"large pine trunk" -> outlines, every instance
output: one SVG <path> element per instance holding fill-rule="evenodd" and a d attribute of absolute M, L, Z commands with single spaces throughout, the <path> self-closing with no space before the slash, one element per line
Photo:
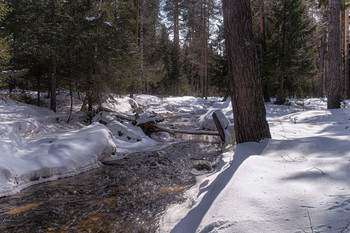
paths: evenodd
<path fill-rule="evenodd" d="M 258 65 L 255 45 L 252 30 L 252 22 L 250 4 L 250 0 L 223 0 L 224 22 L 226 46 L 229 64 L 229 75 L 232 80 L 231 84 L 232 94 L 232 104 L 234 115 L 235 130 L 237 143 L 252 141 L 259 141 L 265 138 L 271 138 L 269 127 L 266 118 L 266 112 L 263 100 L 261 85 L 261 81 L 259 77 Z"/>
<path fill-rule="evenodd" d="M 327 108 L 329 109 L 340 108 L 341 92 L 341 60 L 342 56 L 341 51 L 341 33 L 339 23 L 340 25 L 340 16 L 339 18 L 340 11 L 340 7 L 341 3 L 340 0 L 329 0 L 329 13 L 328 36 L 329 34 L 328 41 L 328 71 L 327 94 Z"/>

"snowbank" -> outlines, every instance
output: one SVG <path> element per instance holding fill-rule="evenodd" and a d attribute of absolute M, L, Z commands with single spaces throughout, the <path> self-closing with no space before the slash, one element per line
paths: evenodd
<path fill-rule="evenodd" d="M 31 185 L 63 177 L 74 175 L 87 170 L 100 166 L 100 161 L 112 155 L 115 151 L 115 144 L 109 131 L 106 127 L 97 123 L 79 130 L 71 131 L 56 137 L 40 139 L 31 142 L 22 147 L 15 141 L 20 137 L 14 131 L 16 124 L 7 128 L 11 133 L 8 137 L 1 135 L 0 143 L 3 147 L 6 142 L 16 146 L 11 150 L 2 150 L 0 157 L 0 196 L 2 196 L 16 193 L 22 189 Z"/>
<path fill-rule="evenodd" d="M 67 124 L 61 121 L 62 115 L 53 112 L 47 109 L 16 102 L 6 97 L 0 97 L 0 196 L 13 194 L 31 185 L 55 179 L 62 177 L 74 175 L 87 170 L 100 166 L 100 161 L 112 155 L 115 151 L 116 146 L 111 133 L 106 127 L 98 123 L 82 128 L 82 124 Z"/>
<path fill-rule="evenodd" d="M 275 232 L 347 232 L 350 219 L 350 184 L 349 180 L 350 172 L 350 113 L 349 109 L 303 111 L 299 106 L 279 106 L 267 104 L 268 117 L 273 139 L 264 141 L 260 143 L 249 143 L 239 144 L 235 150 L 233 164 L 215 174 L 198 177 L 199 183 L 189 194 L 189 201 L 181 206 L 177 205 L 171 206 L 162 220 L 160 232 L 253 232 L 271 233 Z M 323 101 L 318 105 L 313 109 L 322 109 Z"/>

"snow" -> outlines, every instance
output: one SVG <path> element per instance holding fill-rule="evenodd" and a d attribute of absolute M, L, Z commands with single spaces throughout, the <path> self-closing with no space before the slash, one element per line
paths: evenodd
<path fill-rule="evenodd" d="M 168 144 L 162 142 L 158 142 L 144 134 L 141 128 L 130 121 L 119 118 L 133 119 L 135 113 L 139 115 L 136 123 L 142 123 L 146 119 L 154 115 L 154 112 L 161 113 L 168 113 L 170 109 L 183 112 L 187 112 L 192 110 L 205 109 L 206 101 L 200 98 L 190 97 L 176 98 L 178 97 L 162 98 L 146 95 L 137 95 L 135 100 L 128 97 L 119 97 L 109 94 L 104 96 L 105 101 L 101 107 L 105 110 L 95 116 L 91 125 L 86 125 L 83 113 L 79 112 L 82 102 L 74 93 L 73 110 L 74 114 L 69 124 L 65 123 L 68 118 L 70 99 L 69 92 L 61 91 L 57 93 L 58 105 L 58 113 L 54 113 L 46 108 L 38 107 L 16 102 L 7 97 L 8 91 L 4 90 L 0 96 L 0 197 L 17 193 L 21 190 L 32 185 L 78 174 L 87 170 L 100 167 L 102 161 L 119 159 L 132 152 L 155 150 L 160 149 Z M 166 142 L 171 140 L 170 136 L 160 135 L 154 139 L 164 138 Z M 162 120 L 161 116 L 152 117 L 155 121 Z M 34 98 L 37 92 L 26 92 Z M 43 104 L 47 105 L 48 99 L 42 98 Z"/>
<path fill-rule="evenodd" d="M 350 212 L 350 183 L 348 178 L 350 174 L 350 113 L 349 109 L 325 110 L 325 99 L 308 99 L 303 101 L 305 106 L 297 105 L 294 100 L 290 106 L 278 106 L 270 104 L 266 105 L 270 127 L 273 139 L 263 141 L 259 143 L 243 143 L 235 147 L 233 160 L 231 166 L 227 158 L 224 166 L 219 168 L 218 172 L 198 177 L 198 184 L 186 193 L 188 201 L 184 203 L 170 206 L 161 223 L 160 232 L 291 232 L 349 232 Z"/>
<path fill-rule="evenodd" d="M 197 184 L 185 193 L 186 202 L 171 204 L 162 218 L 159 232 L 263 232 L 349 232 L 350 212 L 350 109 L 346 108 L 331 110 L 326 110 L 326 99 L 314 98 L 301 100 L 291 100 L 289 105 L 266 104 L 267 116 L 273 139 L 240 144 L 236 146 L 224 148 L 221 161 L 217 165 L 215 172 L 197 175 Z M 78 110 L 81 101 L 74 100 L 74 115 L 71 123 L 66 124 L 68 106 L 59 106 L 60 113 L 55 113 L 47 109 L 15 102 L 6 97 L 0 96 L 0 196 L 11 195 L 31 185 L 73 175 L 101 166 L 102 161 L 118 159 L 134 151 L 158 150 L 172 140 L 170 134 L 162 133 L 148 137 L 137 124 L 135 113 L 139 116 L 139 122 L 149 117 L 160 119 L 156 114 L 179 114 L 187 115 L 199 110 L 202 114 L 197 123 L 204 129 L 215 129 L 210 114 L 219 110 L 232 123 L 226 122 L 224 127 L 233 132 L 234 125 L 230 100 L 221 103 L 219 98 L 202 99 L 188 96 L 182 97 L 159 97 L 148 95 L 136 95 L 134 100 L 127 97 L 118 97 L 114 95 L 106 95 L 103 111 L 96 115 L 92 124 L 88 125 L 81 120 Z M 68 93 L 63 92 L 58 95 L 58 99 L 67 104 Z M 128 119 L 134 119 L 136 123 Z"/>
<path fill-rule="evenodd" d="M 8 98 L 0 96 L 0 197 L 17 193 L 22 189 L 35 184 L 77 174 L 93 168 L 101 166 L 101 161 L 111 156 L 116 151 L 116 146 L 112 134 L 104 125 L 96 123 L 86 126 L 79 124 L 66 124 L 59 119 L 63 116 L 47 109 L 15 102 Z"/>

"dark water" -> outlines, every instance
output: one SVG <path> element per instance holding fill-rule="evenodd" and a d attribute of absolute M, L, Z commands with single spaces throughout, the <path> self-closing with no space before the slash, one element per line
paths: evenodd
<path fill-rule="evenodd" d="M 159 220 L 167 205 L 183 201 L 183 193 L 195 183 L 195 176 L 190 172 L 194 168 L 208 170 L 213 168 L 221 152 L 219 143 L 189 142 L 173 143 L 161 151 L 137 153 L 132 154 L 125 158 L 112 163 L 76 176 L 34 186 L 26 189 L 14 196 L 0 198 L 0 232 L 130 232 L 156 232 Z"/>

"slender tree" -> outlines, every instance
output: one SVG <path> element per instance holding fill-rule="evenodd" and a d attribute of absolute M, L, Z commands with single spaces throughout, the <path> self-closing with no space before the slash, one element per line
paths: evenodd
<path fill-rule="evenodd" d="M 318 86 L 318 96 L 320 97 L 324 97 L 324 90 L 323 85 L 324 87 L 325 68 L 325 59 L 326 41 L 327 32 L 325 29 L 322 33 L 321 40 L 320 53 L 319 69 L 320 75 L 319 73 Z M 325 9 L 323 9 L 322 24 L 322 25 L 326 24 L 327 20 L 328 11 Z"/>
<path fill-rule="evenodd" d="M 265 138 L 271 138 L 269 127 L 266 118 L 266 112 L 263 100 L 262 90 L 258 67 L 257 57 L 252 30 L 252 20 L 249 0 L 223 0 L 224 23 L 226 44 L 229 66 L 229 74 L 232 80 L 231 84 L 232 92 L 232 104 L 234 115 L 235 130 L 237 143 L 241 143 L 249 141 L 259 141 Z"/>
<path fill-rule="evenodd" d="M 56 73 L 57 67 L 56 48 L 56 27 L 56 0 L 51 0 L 51 18 L 52 34 L 51 63 L 51 81 L 50 79 L 51 88 L 50 90 L 51 94 L 50 98 L 51 100 L 50 105 L 50 109 L 55 112 L 56 112 L 56 88 L 57 76 L 56 78 L 57 72 Z"/>
<path fill-rule="evenodd" d="M 345 21 L 344 46 L 344 51 L 345 57 L 344 55 L 345 60 L 344 65 L 344 69 L 345 77 L 344 75 L 345 83 L 344 81 L 345 89 L 345 94 L 346 98 L 349 98 L 349 58 L 349 6 L 345 6 Z"/>
<path fill-rule="evenodd" d="M 340 25 L 339 27 L 340 21 L 340 12 L 341 0 L 329 0 L 329 10 L 328 39 L 328 71 L 327 94 L 327 108 L 329 109 L 340 108 L 341 92 L 341 40 L 340 35 L 341 37 Z"/>

